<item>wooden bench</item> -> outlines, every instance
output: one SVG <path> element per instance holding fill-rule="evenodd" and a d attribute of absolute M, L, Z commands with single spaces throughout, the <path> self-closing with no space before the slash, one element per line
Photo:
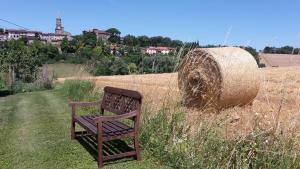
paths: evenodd
<path fill-rule="evenodd" d="M 98 153 L 98 164 L 99 168 L 103 167 L 103 162 L 109 160 L 117 159 L 125 157 L 135 157 L 135 159 L 140 160 L 139 137 L 139 129 L 140 119 L 142 100 L 142 96 L 139 92 L 117 88 L 109 87 L 104 87 L 104 95 L 102 101 L 90 102 L 70 102 L 69 104 L 72 110 L 71 139 L 75 139 L 75 125 L 76 123 L 86 130 L 86 133 L 90 134 L 95 137 L 97 141 Z M 112 155 L 104 156 L 103 153 L 103 144 L 104 142 L 124 138 L 132 138 L 134 145 L 132 151 Z M 93 115 L 79 116 L 76 115 L 76 108 L 81 106 L 99 106 L 101 114 L 97 115 Z M 128 119 L 133 121 L 133 128 L 119 120 Z M 105 111 L 114 113 L 116 115 L 104 115 Z"/>

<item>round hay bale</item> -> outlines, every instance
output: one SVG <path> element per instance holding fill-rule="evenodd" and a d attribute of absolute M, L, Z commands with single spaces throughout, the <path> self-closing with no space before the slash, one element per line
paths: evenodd
<path fill-rule="evenodd" d="M 235 47 L 224 47 L 220 48 L 198 48 L 191 51 L 185 56 L 179 65 L 178 70 L 178 82 L 181 93 L 183 97 L 183 101 L 186 106 L 196 108 L 202 108 L 213 107 L 219 109 L 235 106 L 240 106 L 245 105 L 253 101 L 258 92 L 260 84 L 260 80 L 257 63 L 252 55 L 243 49 Z"/>

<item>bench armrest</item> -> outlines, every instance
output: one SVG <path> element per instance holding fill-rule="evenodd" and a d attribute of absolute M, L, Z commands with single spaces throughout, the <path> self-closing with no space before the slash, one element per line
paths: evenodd
<path fill-rule="evenodd" d="M 84 107 L 93 106 L 97 106 L 101 105 L 101 101 L 95 101 L 93 102 L 69 102 L 69 106 L 71 107 L 75 106 L 75 107 L 79 106 L 80 107 Z"/>
<path fill-rule="evenodd" d="M 132 111 L 128 113 L 120 115 L 104 116 L 102 116 L 94 118 L 94 122 L 97 124 L 98 123 L 109 121 L 116 121 L 118 120 L 131 118 L 137 116 L 137 112 L 138 113 L 135 109 L 135 111 Z"/>
<path fill-rule="evenodd" d="M 76 116 L 76 107 L 82 107 L 95 106 L 99 106 L 100 108 L 101 104 L 102 101 L 100 100 L 101 101 L 89 102 L 69 102 L 69 106 L 71 107 L 72 111 L 72 118 L 74 121 L 74 117 Z"/>

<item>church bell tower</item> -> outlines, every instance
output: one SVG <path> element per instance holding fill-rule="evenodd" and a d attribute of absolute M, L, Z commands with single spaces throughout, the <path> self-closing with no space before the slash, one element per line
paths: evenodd
<path fill-rule="evenodd" d="M 61 19 L 62 18 L 58 17 L 56 19 L 56 24 L 55 33 L 58 34 L 63 34 L 64 32 L 64 27 L 62 25 Z"/>

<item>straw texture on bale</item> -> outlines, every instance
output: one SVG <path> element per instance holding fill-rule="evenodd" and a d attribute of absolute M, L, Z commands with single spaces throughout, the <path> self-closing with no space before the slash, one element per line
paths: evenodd
<path fill-rule="evenodd" d="M 198 48 L 191 51 L 183 58 L 178 68 L 178 84 L 183 97 L 183 101 L 186 106 L 196 108 L 200 108 L 213 107 L 219 109 L 235 106 L 240 106 L 245 105 L 253 101 L 259 91 L 260 80 L 257 63 L 252 55 L 243 49 L 235 47 L 223 47 L 221 48 Z"/>

